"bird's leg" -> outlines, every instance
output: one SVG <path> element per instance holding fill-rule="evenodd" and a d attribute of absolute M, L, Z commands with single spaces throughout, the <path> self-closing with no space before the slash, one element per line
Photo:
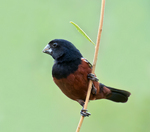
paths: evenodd
<path fill-rule="evenodd" d="M 97 91 L 97 90 L 92 82 L 92 89 L 91 90 L 92 94 L 96 95 Z"/>
<path fill-rule="evenodd" d="M 83 107 L 84 107 L 84 103 L 85 105 L 84 100 L 78 99 L 77 102 Z"/>
<path fill-rule="evenodd" d="M 96 81 L 97 83 L 98 79 L 94 74 L 91 73 L 87 75 L 87 78 L 93 81 Z M 94 94 L 95 95 L 97 91 L 97 90 L 94 85 L 93 83 L 92 85 L 92 91 L 91 89 L 92 94 Z"/>
<path fill-rule="evenodd" d="M 87 78 L 93 81 L 94 81 L 98 82 L 99 80 L 94 74 L 90 73 L 87 75 Z"/>
<path fill-rule="evenodd" d="M 85 104 L 83 100 L 77 100 L 82 107 L 83 107 L 80 112 L 81 115 L 85 117 L 87 116 L 87 117 L 91 115 L 89 112 L 88 113 L 86 109 L 84 109 L 84 104 Z"/>

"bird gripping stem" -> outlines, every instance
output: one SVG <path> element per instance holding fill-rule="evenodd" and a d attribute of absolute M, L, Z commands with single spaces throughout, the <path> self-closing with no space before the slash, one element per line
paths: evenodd
<path fill-rule="evenodd" d="M 99 48 L 101 35 L 103 23 L 104 14 L 105 0 L 102 0 L 101 7 L 101 9 L 100 22 L 99 26 L 97 38 L 97 42 L 95 47 L 94 62 L 93 60 L 92 74 L 94 74 L 97 60 Z M 86 98 L 85 102 L 84 109 L 87 109 L 87 106 L 89 101 L 90 93 L 91 95 L 92 82 L 93 81 L 89 80 L 89 84 Z M 76 132 L 79 132 L 84 118 L 84 116 L 81 116 L 78 126 Z"/>

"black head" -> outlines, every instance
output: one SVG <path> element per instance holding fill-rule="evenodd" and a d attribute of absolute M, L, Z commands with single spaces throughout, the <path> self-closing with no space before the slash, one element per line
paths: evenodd
<path fill-rule="evenodd" d="M 70 42 L 66 40 L 60 39 L 55 39 L 51 41 L 50 41 L 44 49 L 43 52 L 48 54 L 52 56 L 56 61 L 69 61 L 77 59 L 82 57 L 82 56 L 79 50 Z"/>

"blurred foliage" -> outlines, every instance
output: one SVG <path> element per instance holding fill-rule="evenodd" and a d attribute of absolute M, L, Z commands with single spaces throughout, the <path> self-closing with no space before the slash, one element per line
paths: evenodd
<path fill-rule="evenodd" d="M 67 98 L 54 83 L 52 79 L 51 71 L 53 63 L 53 59 L 49 56 L 42 53 L 44 46 L 51 40 L 55 38 L 62 38 L 71 41 L 82 53 L 85 58 L 92 62 L 94 54 L 94 47 L 68 23 L 71 20 L 79 24 L 89 36 L 96 41 L 97 33 L 97 29 L 99 25 L 99 18 L 101 3 L 99 0 L 90 1 L 80 0 L 73 1 L 65 0 L 50 1 L 46 0 L 40 1 L 26 0 L 18 1 L 20 0 L 7 1 L 1 0 L 0 5 L 0 58 L 1 63 L 0 67 L 0 81 L 0 132 L 72 132 L 76 130 L 80 116 L 79 114 L 81 107 L 78 103 Z M 81 132 L 111 132 L 149 132 L 150 128 L 150 98 L 149 94 L 150 90 L 150 86 L 149 82 L 150 78 L 150 26 L 149 22 L 150 20 L 149 9 L 150 1 L 148 0 L 140 1 L 142 0 L 122 1 L 119 0 L 113 1 L 108 0 L 106 3 L 103 30 L 98 61 L 96 69 L 96 73 L 101 82 L 107 85 L 130 91 L 132 94 L 128 102 L 124 104 L 120 104 L 105 100 L 91 101 L 88 106 L 88 110 L 92 113 L 92 116 L 84 120 Z"/>

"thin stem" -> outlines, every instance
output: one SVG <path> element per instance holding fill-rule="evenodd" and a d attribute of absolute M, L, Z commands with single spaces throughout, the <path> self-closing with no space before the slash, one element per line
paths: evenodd
<path fill-rule="evenodd" d="M 101 9 L 100 22 L 99 26 L 97 38 L 97 41 L 95 49 L 94 59 L 93 63 L 92 72 L 94 75 L 97 60 L 99 48 L 101 35 L 103 23 L 104 14 L 105 0 L 102 0 L 101 7 Z M 87 109 L 88 104 L 90 95 L 91 94 L 92 82 L 90 79 L 89 84 L 87 94 L 85 102 L 84 109 Z M 84 116 L 81 116 L 78 126 L 76 132 L 79 132 L 82 124 L 83 122 Z"/>

